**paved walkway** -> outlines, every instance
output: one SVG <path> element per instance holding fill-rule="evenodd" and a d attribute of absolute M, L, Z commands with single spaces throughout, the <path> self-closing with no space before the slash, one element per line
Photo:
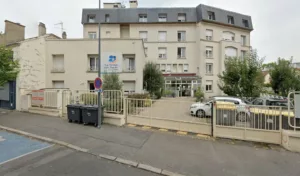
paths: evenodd
<path fill-rule="evenodd" d="M 259 146 L 257 144 L 224 140 L 210 141 L 206 141 L 185 136 L 179 136 L 167 133 L 149 131 L 145 131 L 133 128 L 119 127 L 104 125 L 100 130 L 93 127 L 74 124 L 70 124 L 66 121 L 58 118 L 17 112 L 12 112 L 5 115 L 0 116 L 0 125 L 21 130 L 43 136 L 67 142 L 90 150 L 96 153 L 107 154 L 151 165 L 157 167 L 186 175 L 205 176 L 212 176 L 216 175 L 229 176 L 237 175 L 248 176 L 252 175 L 275 176 L 289 175 L 290 176 L 300 176 L 300 154 L 289 152 L 277 147 L 276 149 L 265 149 L 265 147 Z"/>

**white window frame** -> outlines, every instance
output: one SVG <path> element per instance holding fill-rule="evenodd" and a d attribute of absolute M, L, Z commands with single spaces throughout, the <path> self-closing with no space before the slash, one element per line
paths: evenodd
<path fill-rule="evenodd" d="M 88 57 L 89 59 L 88 58 L 89 63 L 89 67 L 88 71 L 98 71 L 98 57 L 96 56 L 90 56 Z M 95 61 L 93 61 L 95 65 L 96 66 L 92 66 L 91 62 L 92 63 L 91 59 L 92 61 L 92 59 Z"/>
<path fill-rule="evenodd" d="M 186 22 L 186 13 L 178 13 L 178 22 Z"/>
<path fill-rule="evenodd" d="M 244 19 L 243 18 L 242 22 L 244 26 L 244 27 L 249 28 L 249 21 Z"/>
<path fill-rule="evenodd" d="M 208 92 L 213 92 L 213 80 L 207 80 L 205 86 L 205 91 Z"/>
<path fill-rule="evenodd" d="M 65 87 L 64 82 L 63 80 L 53 80 L 52 83 L 52 87 L 56 89 L 60 89 Z M 56 88 L 55 83 L 62 83 L 63 86 L 61 87 L 57 87 Z"/>
<path fill-rule="evenodd" d="M 95 32 L 88 32 L 88 35 L 89 39 L 96 39 L 97 37 L 97 33 Z"/>
<path fill-rule="evenodd" d="M 111 15 L 107 14 L 105 16 L 105 22 L 110 22 L 110 16 Z"/>
<path fill-rule="evenodd" d="M 158 22 L 167 22 L 167 14 L 159 14 L 158 17 Z"/>
<path fill-rule="evenodd" d="M 166 64 L 161 64 L 160 67 L 161 72 L 165 73 L 166 71 Z"/>
<path fill-rule="evenodd" d="M 144 42 L 148 41 L 148 32 L 146 31 L 139 31 L 139 35 L 141 39 L 143 39 Z M 145 37 L 142 36 L 145 35 Z"/>
<path fill-rule="evenodd" d="M 128 65 L 123 65 L 125 66 L 123 68 L 125 69 L 122 71 L 127 72 L 135 72 L 136 68 L 135 70 L 136 64 L 135 66 L 136 62 L 135 64 L 135 58 L 131 57 L 124 57 L 123 59 L 125 64 L 126 64 L 126 61 L 124 60 L 129 60 L 128 63 Z"/>
<path fill-rule="evenodd" d="M 167 48 L 165 47 L 159 47 L 158 50 L 158 58 L 161 59 L 167 59 Z M 166 52 L 161 52 L 164 51 Z"/>
<path fill-rule="evenodd" d="M 178 59 L 186 59 L 186 47 L 178 47 L 177 50 L 177 55 Z M 180 55 L 179 53 L 180 51 Z"/>
<path fill-rule="evenodd" d="M 213 58 L 213 47 L 211 46 L 206 46 L 206 50 L 205 55 L 206 53 L 206 58 Z"/>
<path fill-rule="evenodd" d="M 215 13 L 211 11 L 206 12 L 208 13 L 208 20 L 215 20 Z"/>
<path fill-rule="evenodd" d="M 95 23 L 96 21 L 96 15 L 88 15 L 88 23 Z"/>
<path fill-rule="evenodd" d="M 238 55 L 238 49 L 234 47 L 226 47 L 225 50 L 225 57 L 237 57 Z M 235 51 L 235 55 L 228 55 L 226 54 L 228 49 L 232 49 L 232 52 L 234 50 Z"/>
<path fill-rule="evenodd" d="M 189 69 L 189 65 L 187 64 L 183 64 L 183 71 L 184 73 L 188 73 Z"/>
<path fill-rule="evenodd" d="M 178 31 L 177 34 L 178 41 L 181 42 L 186 41 L 186 31 Z M 180 38 L 179 36 L 180 34 Z"/>
<path fill-rule="evenodd" d="M 222 35 L 223 39 L 223 40 L 228 41 L 235 41 L 235 33 L 228 31 L 223 31 L 223 35 L 222 33 L 223 37 Z M 231 35 L 231 38 L 225 38 L 225 35 Z"/>
<path fill-rule="evenodd" d="M 234 25 L 234 17 L 232 16 L 227 16 L 228 20 L 228 24 L 230 24 Z"/>
<path fill-rule="evenodd" d="M 167 31 L 159 31 L 158 34 L 158 40 L 159 42 L 163 42 L 167 41 Z M 164 38 L 161 37 L 164 36 Z"/>
<path fill-rule="evenodd" d="M 213 63 L 206 63 L 206 74 L 208 74 L 212 75 L 213 73 Z"/>
<path fill-rule="evenodd" d="M 213 37 L 213 30 L 209 29 L 206 29 L 206 40 L 207 40 L 211 41 Z M 210 35 L 207 33 L 211 33 L 211 35 Z"/>
<path fill-rule="evenodd" d="M 109 38 L 111 37 L 111 32 L 110 31 L 106 31 L 106 37 Z"/>
<path fill-rule="evenodd" d="M 243 50 L 241 50 L 241 59 L 244 59 L 246 57 L 247 51 Z"/>
<path fill-rule="evenodd" d="M 246 38 L 248 38 L 244 35 L 241 35 L 241 44 L 242 46 L 246 46 Z"/>
<path fill-rule="evenodd" d="M 172 65 L 173 64 L 166 64 L 166 71 L 167 73 L 171 73 L 172 67 L 171 69 Z"/>
<path fill-rule="evenodd" d="M 147 18 L 147 14 L 139 14 L 139 22 L 147 22 L 148 21 Z"/>
<path fill-rule="evenodd" d="M 64 69 L 64 56 L 63 54 L 59 55 L 59 54 L 57 55 L 52 55 L 52 66 L 53 64 L 52 72 L 62 72 L 66 71 Z M 59 58 L 61 60 L 61 64 L 58 66 L 56 63 L 56 61 L 57 63 Z"/>

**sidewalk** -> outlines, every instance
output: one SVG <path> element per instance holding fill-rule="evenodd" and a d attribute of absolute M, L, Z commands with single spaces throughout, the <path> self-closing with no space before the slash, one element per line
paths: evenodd
<path fill-rule="evenodd" d="M 90 126 L 86 126 L 75 124 L 71 124 L 64 120 L 58 118 L 17 112 L 12 112 L 0 116 L 0 125 L 59 140 L 64 141 L 83 148 L 86 148 L 95 153 L 111 155 L 151 165 L 160 168 L 180 173 L 186 175 L 197 176 L 201 175 L 208 176 L 220 175 L 225 176 L 239 175 L 248 176 L 252 175 L 279 176 L 285 175 L 296 176 L 300 175 L 299 164 L 300 166 L 300 154 L 288 152 L 282 149 L 273 150 L 262 148 L 254 148 L 253 144 L 242 142 L 237 142 L 229 144 L 227 140 L 208 141 L 197 139 L 187 136 L 179 136 L 167 133 L 141 130 L 133 128 L 104 125 L 99 129 Z"/>

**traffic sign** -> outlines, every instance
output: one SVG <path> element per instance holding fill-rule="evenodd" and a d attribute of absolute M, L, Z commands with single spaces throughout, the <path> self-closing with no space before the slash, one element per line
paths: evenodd
<path fill-rule="evenodd" d="M 97 77 L 94 81 L 94 85 L 95 89 L 101 89 L 102 87 L 103 82 L 101 78 Z"/>
<path fill-rule="evenodd" d="M 97 89 L 94 91 L 101 93 L 103 92 L 103 89 Z"/>

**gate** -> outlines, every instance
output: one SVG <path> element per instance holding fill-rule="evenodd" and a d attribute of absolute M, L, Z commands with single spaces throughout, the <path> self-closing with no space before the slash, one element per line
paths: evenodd
<path fill-rule="evenodd" d="M 270 143 L 277 144 L 281 144 L 282 116 L 283 112 L 281 107 L 263 106 L 252 106 L 247 105 L 239 106 L 232 103 L 226 102 L 217 102 L 214 106 L 214 113 L 213 120 L 215 121 L 213 125 L 213 135 L 216 137 L 244 140 L 250 141 Z"/>
<path fill-rule="evenodd" d="M 0 108 L 15 109 L 16 107 L 16 82 L 14 81 L 9 81 L 9 82 L 4 85 L 4 86 L 0 91 Z M 1 97 L 3 98 L 1 101 Z"/>
<path fill-rule="evenodd" d="M 198 118 L 190 114 L 190 108 L 191 104 L 195 103 L 193 98 L 164 98 L 160 100 L 142 99 L 134 99 L 126 98 L 127 107 L 126 114 L 127 119 L 127 123 L 155 127 L 165 129 L 176 130 L 197 133 L 211 135 L 211 117 Z"/>

